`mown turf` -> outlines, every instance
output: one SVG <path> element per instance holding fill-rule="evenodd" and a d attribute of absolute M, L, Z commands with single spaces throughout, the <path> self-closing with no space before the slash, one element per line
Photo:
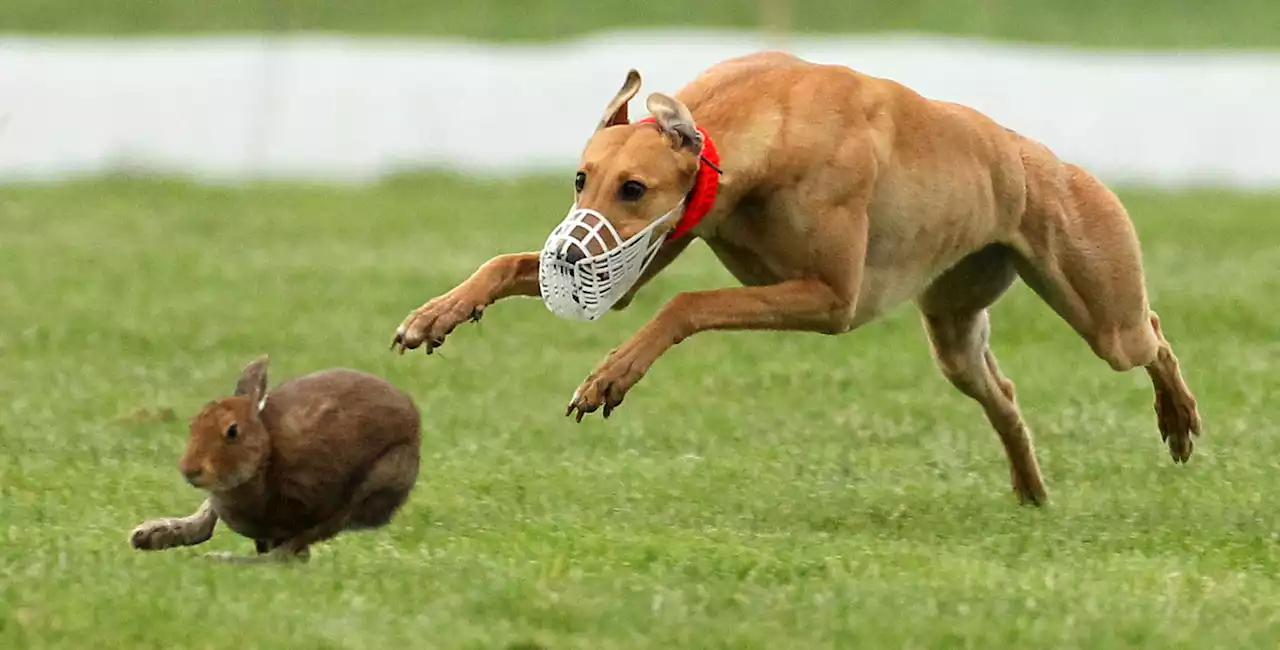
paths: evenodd
<path fill-rule="evenodd" d="M 1273 317 L 1280 259 L 1273 223 L 1280 197 L 1124 192 L 1144 239 L 1152 296 L 1201 406 L 1207 429 L 1189 466 L 1173 466 L 1157 433 L 1144 374 L 1114 374 L 1020 284 L 994 310 L 994 350 L 1017 385 L 1051 491 L 1051 506 L 1037 511 L 1014 504 L 1002 451 L 976 404 L 959 395 L 935 371 L 911 309 L 846 336 L 712 332 L 691 339 L 664 356 L 607 423 L 594 416 L 578 426 L 561 416 L 567 399 L 591 368 L 674 292 L 731 283 L 701 245 L 657 280 L 632 309 L 588 325 L 555 320 L 536 300 L 515 300 L 492 307 L 482 323 L 459 329 L 437 356 L 389 353 L 390 334 L 408 310 L 453 285 L 493 253 L 535 248 L 566 207 L 568 179 L 478 183 L 434 177 L 404 177 L 366 191 L 287 186 L 213 190 L 179 183 L 110 181 L 6 190 L 0 196 L 0 390 L 0 648 L 505 648 L 524 641 L 548 648 L 1274 648 L 1280 640 L 1280 571 L 1274 501 L 1280 434 L 1275 424 L 1280 347 Z M 175 470 L 188 416 L 207 399 L 230 389 L 240 366 L 262 351 L 273 355 L 273 378 L 344 364 L 380 373 L 413 393 L 426 415 L 423 472 L 410 504 L 385 531 L 347 535 L 317 548 L 307 567 L 230 567 L 203 558 L 206 551 L 251 552 L 251 544 L 221 527 L 207 546 L 144 555 L 126 546 L 128 529 L 146 518 L 187 513 L 201 500 Z"/>
<path fill-rule="evenodd" d="M 574 36 L 602 29 L 673 26 L 755 28 L 765 21 L 761 0 L 593 0 L 585 3 L 562 0 L 475 0 L 468 2 L 405 0 L 363 0 L 355 3 L 330 0 L 116 0 L 112 2 L 83 2 L 79 0 L 7 0 L 0 16 L 0 32 L 123 34 L 291 30 L 469 37 L 502 40 L 541 40 Z M 781 0 L 790 6 L 790 25 L 794 30 L 821 33 L 896 31 L 927 32 L 1013 40 L 1115 47 L 1233 47 L 1280 48 L 1280 6 L 1272 0 L 1128 0 L 913 0 L 841 2 L 826 0 Z"/>

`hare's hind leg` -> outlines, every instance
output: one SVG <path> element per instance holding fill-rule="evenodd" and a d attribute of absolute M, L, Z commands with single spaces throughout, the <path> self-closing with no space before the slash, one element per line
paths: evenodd
<path fill-rule="evenodd" d="M 406 501 L 415 484 L 419 466 L 419 452 L 416 445 L 406 443 L 393 448 L 384 454 L 363 484 L 363 497 L 357 501 L 348 525 L 349 530 L 373 529 L 387 525 Z"/>
<path fill-rule="evenodd" d="M 276 559 L 304 559 L 310 545 L 330 539 L 345 530 L 356 530 L 380 527 L 386 524 L 405 501 L 416 480 L 420 458 L 416 446 L 406 443 L 391 448 L 378 458 L 353 493 L 348 503 L 328 519 L 292 538 L 282 541 L 268 553 Z"/>
<path fill-rule="evenodd" d="M 185 517 L 156 519 L 147 521 L 136 527 L 130 534 L 130 543 L 133 548 L 140 550 L 160 550 L 182 546 L 191 546 L 200 544 L 210 539 L 215 528 L 218 519 L 210 498 L 206 499 L 195 512 Z"/>

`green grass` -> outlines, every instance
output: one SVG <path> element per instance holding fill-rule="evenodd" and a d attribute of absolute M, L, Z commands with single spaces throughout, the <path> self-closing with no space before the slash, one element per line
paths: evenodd
<path fill-rule="evenodd" d="M 1008 490 L 1004 454 L 977 406 L 953 390 L 934 369 L 915 315 L 908 307 L 847 336 L 708 332 L 663 356 L 607 423 L 594 416 L 578 426 L 562 416 L 566 400 L 592 367 L 675 292 L 731 283 L 701 244 L 654 283 L 633 308 L 590 325 L 557 321 L 535 300 L 501 302 L 478 324 L 459 329 L 437 356 L 388 352 L 392 331 L 408 311 L 462 279 L 491 254 L 537 247 L 569 199 L 567 179 L 477 183 L 435 176 L 405 176 L 368 190 L 269 185 L 238 189 L 120 180 L 6 189 L 0 197 L 0 395 L 0 648 L 504 648 L 525 640 L 549 648 L 1274 648 L 1280 640 L 1280 572 L 1275 503 L 1279 353 L 1274 314 L 1280 259 L 1273 223 L 1280 197 L 1124 191 L 1143 238 L 1152 297 L 1201 405 L 1207 429 L 1189 466 L 1173 466 L 1157 433 L 1144 374 L 1115 374 L 1020 284 L 994 308 L 994 347 L 1030 422 L 1053 502 L 1043 510 L 1018 507 Z M 342 536 L 317 548 L 307 566 L 228 566 L 202 557 L 207 551 L 251 552 L 251 544 L 222 527 L 205 547 L 146 554 L 128 548 L 126 533 L 143 519 L 187 513 L 201 500 L 175 470 L 188 416 L 207 399 L 230 390 L 240 366 L 262 351 L 273 355 L 273 380 L 336 364 L 376 371 L 413 393 L 425 413 L 422 474 L 410 504 L 386 530 Z M 172 422 L 146 415 L 164 407 L 177 413 Z"/>
<path fill-rule="evenodd" d="M 676 26 L 754 28 L 760 24 L 760 0 L 645 0 L 593 0 L 589 3 L 564 0 L 474 0 L 469 2 L 406 0 L 364 0 L 356 3 L 333 0 L 116 0 L 112 2 L 84 2 L 77 0 L 7 0 L 0 16 L 0 32 L 122 34 L 289 30 L 469 37 L 498 40 L 540 40 L 569 37 L 604 29 Z M 1136 0 L 913 0 L 842 2 L 827 0 L 791 0 L 791 26 L 798 31 L 867 33 L 886 30 L 937 33 L 1025 41 L 1116 47 L 1198 48 L 1211 47 L 1280 48 L 1280 5 L 1272 0 Z"/>

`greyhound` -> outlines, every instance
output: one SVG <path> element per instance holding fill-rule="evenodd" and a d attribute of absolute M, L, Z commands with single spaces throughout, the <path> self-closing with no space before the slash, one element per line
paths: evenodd
<path fill-rule="evenodd" d="M 1175 462 L 1186 463 L 1202 426 L 1196 402 L 1147 297 L 1139 239 L 1119 198 L 1087 170 L 1058 158 L 1050 149 L 967 106 L 926 98 L 898 82 L 766 50 L 711 65 L 673 96 L 655 92 L 645 100 L 650 116 L 631 122 L 627 105 L 640 89 L 641 75 L 632 68 L 587 142 L 575 175 L 575 203 L 538 252 L 497 255 L 455 288 L 412 311 L 397 328 L 391 348 L 434 350 L 459 323 L 479 319 L 485 307 L 510 296 L 538 297 L 559 317 L 588 320 L 627 306 L 642 287 L 676 259 L 694 239 L 701 239 L 743 286 L 677 294 L 625 343 L 610 352 L 574 393 L 566 412 L 578 420 L 600 408 L 606 419 L 665 350 L 699 332 L 714 330 L 764 330 L 845 334 L 909 300 L 917 305 L 936 365 L 953 386 L 982 406 L 1008 457 L 1013 490 L 1023 503 L 1043 504 L 1048 496 L 1011 381 L 1002 374 L 989 347 L 989 308 L 1019 277 L 1116 372 L 1143 366 L 1153 383 L 1158 427 Z"/>

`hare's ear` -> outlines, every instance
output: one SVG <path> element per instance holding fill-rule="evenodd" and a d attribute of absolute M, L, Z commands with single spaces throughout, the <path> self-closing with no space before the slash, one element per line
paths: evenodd
<path fill-rule="evenodd" d="M 676 144 L 677 149 L 687 149 L 696 154 L 701 153 L 703 142 L 690 110 L 680 101 L 666 94 L 656 92 L 649 95 L 646 101 L 646 107 L 654 118 L 661 130 L 669 135 Z"/>
<path fill-rule="evenodd" d="M 628 112 L 628 103 L 637 93 L 641 86 L 641 75 L 636 69 L 629 69 L 623 84 L 615 96 L 608 104 L 597 126 L 597 130 L 617 125 L 629 123 Z"/>
<path fill-rule="evenodd" d="M 255 403 L 257 411 L 261 411 L 265 405 L 267 389 L 268 373 L 268 355 L 264 354 L 247 365 L 242 371 L 241 375 L 236 384 L 234 395 L 247 395 Z"/>

